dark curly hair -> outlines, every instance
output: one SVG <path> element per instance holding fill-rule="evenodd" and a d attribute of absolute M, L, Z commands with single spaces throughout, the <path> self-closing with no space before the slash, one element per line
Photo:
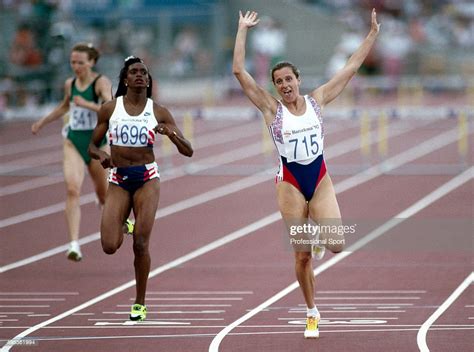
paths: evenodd
<path fill-rule="evenodd" d="M 125 95 L 127 91 L 127 87 L 124 82 L 128 72 L 128 68 L 133 64 L 138 63 L 142 63 L 144 64 L 143 60 L 137 57 L 133 56 L 130 56 L 125 59 L 124 64 L 124 65 L 121 70 L 119 76 L 119 82 L 118 87 L 115 94 L 115 97 L 123 96 Z M 148 73 L 149 83 L 148 87 L 147 88 L 147 96 L 149 99 L 152 95 L 152 90 L 153 82 L 150 73 Z"/>

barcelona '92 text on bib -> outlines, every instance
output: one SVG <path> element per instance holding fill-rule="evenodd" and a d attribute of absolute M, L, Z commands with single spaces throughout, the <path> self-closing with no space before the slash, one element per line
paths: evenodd
<path fill-rule="evenodd" d="M 286 158 L 288 162 L 296 162 L 302 164 L 310 163 L 318 157 L 323 154 L 324 140 L 324 133 L 320 107 L 312 97 L 306 95 L 304 96 L 306 108 L 302 115 L 293 115 L 280 101 L 277 105 L 277 111 L 273 122 L 269 125 L 269 129 L 278 151 L 279 155 Z"/>
<path fill-rule="evenodd" d="M 123 97 L 118 97 L 117 99 L 115 108 L 109 121 L 109 144 L 111 145 L 129 147 L 153 147 L 155 139 L 155 133 L 153 128 L 158 124 L 153 111 L 153 101 L 149 98 L 143 111 L 138 116 L 132 116 L 127 113 L 123 105 Z"/>
<path fill-rule="evenodd" d="M 109 136 L 111 145 L 135 147 L 141 147 L 148 146 L 154 142 L 150 138 L 154 138 L 154 133 L 153 135 L 148 132 L 150 132 L 146 124 L 147 119 L 136 117 L 127 117 L 129 118 L 124 118 L 119 121 L 114 121 L 109 127 Z"/>
<path fill-rule="evenodd" d="M 97 123 L 97 113 L 94 111 L 78 106 L 74 104 L 71 104 L 70 116 L 69 123 L 71 130 L 93 130 Z"/>
<path fill-rule="evenodd" d="M 286 157 L 289 162 L 306 160 L 318 157 L 323 151 L 323 141 L 321 129 L 319 124 L 314 124 L 295 129 L 287 129 L 282 131 Z"/>

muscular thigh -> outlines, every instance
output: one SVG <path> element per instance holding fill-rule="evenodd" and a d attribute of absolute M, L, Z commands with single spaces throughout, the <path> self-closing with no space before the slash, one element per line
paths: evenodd
<path fill-rule="evenodd" d="M 291 224 L 295 224 L 299 222 L 305 222 L 308 216 L 308 208 L 307 203 L 302 194 L 294 186 L 287 182 L 282 181 L 277 183 L 276 187 L 277 191 L 277 197 L 279 209 L 285 222 L 287 226 Z"/>
<path fill-rule="evenodd" d="M 331 179 L 328 173 L 326 174 L 318 186 L 312 198 L 309 203 L 309 217 L 313 220 L 319 222 L 327 220 L 336 219 L 340 219 L 341 217 L 339 206 L 337 201 L 336 196 L 335 190 Z"/>
<path fill-rule="evenodd" d="M 107 190 L 107 195 L 103 209 L 101 229 L 102 237 L 106 237 L 108 238 L 123 235 L 122 230 L 122 226 L 130 212 L 132 199 L 130 193 L 119 186 L 114 184 L 110 184 Z"/>
<path fill-rule="evenodd" d="M 148 236 L 151 232 L 155 219 L 155 215 L 157 210 L 159 201 L 160 185 L 159 179 L 155 178 L 147 182 L 135 192 L 133 199 L 133 208 L 135 216 L 135 230 L 134 234 L 140 236 Z"/>
<path fill-rule="evenodd" d="M 65 180 L 69 187 L 72 185 L 79 188 L 82 184 L 84 177 L 85 166 L 84 162 L 79 153 L 74 146 L 70 140 L 66 139 L 64 140 L 63 151 L 64 155 L 63 162 L 63 171 Z"/>

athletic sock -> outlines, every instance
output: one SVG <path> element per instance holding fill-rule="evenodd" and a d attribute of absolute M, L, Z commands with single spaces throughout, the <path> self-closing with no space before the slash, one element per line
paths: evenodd
<path fill-rule="evenodd" d="M 308 308 L 307 306 L 307 317 L 315 317 L 319 315 L 319 312 L 316 306 L 312 307 L 314 308 Z"/>

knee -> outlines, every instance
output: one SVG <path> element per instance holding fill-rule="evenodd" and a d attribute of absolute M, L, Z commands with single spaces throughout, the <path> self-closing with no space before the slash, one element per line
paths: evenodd
<path fill-rule="evenodd" d="M 139 257 L 144 256 L 148 254 L 148 241 L 144 239 L 137 237 L 139 238 L 136 238 L 133 244 L 133 250 L 136 257 Z"/>
<path fill-rule="evenodd" d="M 339 253 L 343 251 L 344 247 L 343 245 L 331 245 L 333 246 L 329 246 L 329 248 L 328 248 L 331 252 L 335 254 Z"/>
<path fill-rule="evenodd" d="M 115 254 L 114 253 L 117 251 L 121 244 L 121 242 L 117 242 L 111 241 L 103 240 L 101 241 L 103 252 L 109 255 Z"/>
<path fill-rule="evenodd" d="M 304 267 L 308 265 L 311 265 L 311 253 L 307 252 L 297 252 L 295 255 L 295 262 L 296 266 L 300 267 Z"/>
<path fill-rule="evenodd" d="M 345 237 L 343 236 L 332 236 L 327 239 L 327 243 L 326 248 L 335 254 L 342 252 L 344 250 L 345 242 Z"/>
<path fill-rule="evenodd" d="M 105 192 L 103 195 L 101 192 L 97 192 L 99 193 L 95 193 L 97 194 L 97 198 L 101 206 L 103 206 L 105 203 L 105 198 L 106 200 Z"/>
<path fill-rule="evenodd" d="M 75 185 L 69 184 L 67 184 L 66 189 L 67 195 L 68 197 L 79 198 L 80 196 L 80 188 Z"/>
<path fill-rule="evenodd" d="M 110 244 L 102 243 L 102 248 L 105 253 L 109 255 L 111 255 L 115 253 L 117 251 L 118 247 Z"/>

